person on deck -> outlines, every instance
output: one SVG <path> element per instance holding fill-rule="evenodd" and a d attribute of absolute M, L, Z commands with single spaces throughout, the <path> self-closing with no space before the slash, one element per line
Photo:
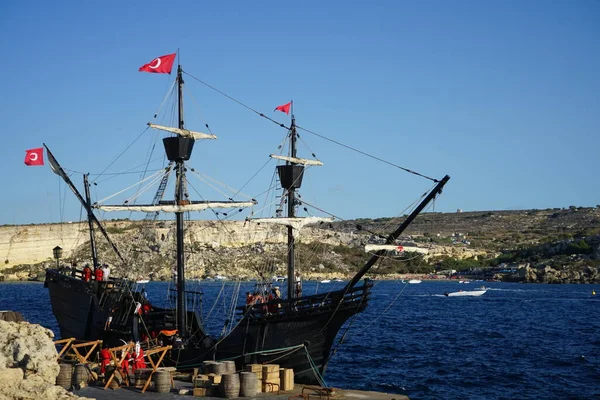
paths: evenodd
<path fill-rule="evenodd" d="M 275 289 L 272 289 L 268 296 L 268 310 L 269 314 L 273 314 L 277 313 L 277 311 L 279 304 L 274 301 L 278 299 L 277 298 Z"/>
<path fill-rule="evenodd" d="M 99 282 L 103 280 L 103 272 L 102 268 L 97 268 L 94 272 L 94 277 L 97 282 Z"/>
<path fill-rule="evenodd" d="M 111 354 L 109 350 L 108 349 L 108 345 L 104 344 L 102 349 L 100 352 L 100 357 L 101 365 L 100 370 L 101 374 L 105 374 L 106 370 L 106 366 L 110 363 L 111 359 Z"/>
<path fill-rule="evenodd" d="M 110 270 L 109 265 L 105 263 L 102 268 L 103 273 L 103 277 L 102 279 L 103 281 L 107 281 L 109 280 Z"/>
<path fill-rule="evenodd" d="M 88 264 L 86 264 L 83 269 L 83 280 L 86 282 L 90 282 L 91 280 L 92 275 L 92 271 Z"/>

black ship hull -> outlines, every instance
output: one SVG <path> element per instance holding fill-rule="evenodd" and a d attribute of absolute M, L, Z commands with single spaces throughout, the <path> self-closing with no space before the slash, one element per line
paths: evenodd
<path fill-rule="evenodd" d="M 366 307 L 370 284 L 347 293 L 334 293 L 304 297 L 290 301 L 280 301 L 276 312 L 266 313 L 262 304 L 252 308 L 241 308 L 239 321 L 229 334 L 219 339 L 211 338 L 205 333 L 199 320 L 193 322 L 190 331 L 196 333 L 184 348 L 171 350 L 164 359 L 165 364 L 175 366 L 180 369 L 190 369 L 201 366 L 204 360 L 235 360 L 239 370 L 249 363 L 275 363 L 284 368 L 293 368 L 296 382 L 318 384 L 326 368 L 334 341 L 340 329 L 347 320 Z M 120 345 L 121 341 L 138 340 L 137 327 L 137 317 L 133 317 L 129 298 L 136 299 L 140 293 L 123 296 L 123 287 L 113 285 L 112 292 L 120 295 L 111 296 L 96 287 L 97 282 L 87 282 L 55 270 L 47 270 L 45 285 L 48 289 L 53 312 L 58 322 L 62 338 L 74 338 L 82 340 L 102 340 L 112 345 Z M 175 310 L 160 310 L 148 315 L 144 323 L 150 330 L 157 331 L 176 328 L 170 321 L 174 321 Z M 105 329 L 107 317 L 114 314 L 115 319 L 109 328 Z M 118 308 L 125 308 L 125 318 L 119 317 Z M 193 319 L 193 313 L 189 313 L 188 320 Z"/>
<path fill-rule="evenodd" d="M 62 338 L 74 338 L 82 340 L 95 340 L 101 337 L 104 324 L 107 318 L 108 314 L 99 304 L 98 298 L 94 293 L 92 285 L 79 279 L 60 273 L 54 270 L 48 270 L 46 276 L 45 285 L 48 289 L 51 304 L 53 313 L 57 320 Z"/>

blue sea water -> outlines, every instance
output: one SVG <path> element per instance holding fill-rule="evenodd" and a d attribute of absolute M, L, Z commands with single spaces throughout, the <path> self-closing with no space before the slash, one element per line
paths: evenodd
<path fill-rule="evenodd" d="M 474 289 L 482 283 L 460 284 L 453 282 L 425 282 L 411 286 L 397 281 L 379 281 L 375 284 L 369 308 L 348 323 L 349 330 L 342 329 L 339 340 L 345 332 L 344 341 L 331 360 L 325 379 L 329 386 L 404 394 L 414 399 L 600 399 L 600 294 L 592 297 L 592 285 L 560 285 L 485 283 L 491 289 L 481 297 L 444 297 L 443 292 Z M 58 334 L 57 324 L 52 314 L 47 292 L 40 283 L 0 283 L 0 310 L 7 309 L 21 312 L 28 321 L 46 326 Z M 235 289 L 234 283 L 203 282 L 190 285 L 204 292 L 203 312 L 205 317 L 212 311 L 206 322 L 215 333 L 220 332 L 220 316 L 229 309 L 226 302 L 219 302 L 213 309 L 213 299 L 222 291 L 220 299 L 228 299 Z M 160 305 L 169 302 L 165 295 L 168 283 L 151 283 L 146 286 L 150 299 Z M 305 282 L 304 292 L 321 292 L 341 287 L 342 283 L 321 284 Z M 251 284 L 242 284 L 239 301 L 243 302 L 243 293 L 251 288 Z"/>

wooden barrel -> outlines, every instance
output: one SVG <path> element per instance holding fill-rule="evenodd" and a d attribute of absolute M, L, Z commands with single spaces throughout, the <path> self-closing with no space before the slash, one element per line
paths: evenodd
<path fill-rule="evenodd" d="M 116 369 L 116 367 L 112 365 L 108 365 L 107 367 L 106 365 L 105 381 L 108 381 L 112 376 L 113 378 L 111 381 L 110 387 L 114 389 L 119 388 L 123 381 L 123 377 L 120 372 Z"/>
<path fill-rule="evenodd" d="M 90 382 L 91 378 L 91 370 L 87 364 L 80 363 L 75 365 L 75 367 L 72 381 L 73 385 L 78 386 L 82 384 L 82 383 L 86 384 Z"/>
<path fill-rule="evenodd" d="M 213 372 L 212 364 L 216 363 L 215 362 L 211 360 L 205 360 L 207 361 L 203 361 L 203 365 L 202 370 L 204 374 L 208 374 Z"/>
<path fill-rule="evenodd" d="M 245 371 L 240 373 L 240 397 L 254 397 L 258 392 L 258 387 L 259 387 L 257 375 L 253 372 L 247 372 Z"/>
<path fill-rule="evenodd" d="M 73 368 L 72 364 L 61 363 L 60 365 L 59 363 L 60 371 L 56 379 L 56 385 L 60 386 L 68 390 L 71 386 L 73 372 Z"/>
<path fill-rule="evenodd" d="M 147 368 L 139 368 L 141 369 L 136 369 L 134 376 L 134 384 L 136 388 L 143 388 L 152 370 L 153 369 Z"/>
<path fill-rule="evenodd" d="M 223 362 L 225 365 L 225 373 L 236 373 L 236 368 L 235 361 L 229 360 L 227 361 L 223 361 Z"/>
<path fill-rule="evenodd" d="M 240 394 L 240 379 L 237 373 L 231 374 L 224 374 L 220 383 L 221 395 L 225 398 L 238 398 Z"/>
<path fill-rule="evenodd" d="M 168 371 L 156 371 L 153 375 L 154 387 L 155 391 L 161 393 L 166 393 L 170 392 L 171 387 L 170 374 Z"/>
<path fill-rule="evenodd" d="M 214 373 L 217 375 L 222 375 L 226 373 L 227 373 L 226 368 L 226 364 L 222 362 L 216 362 L 211 365 L 212 371 Z"/>

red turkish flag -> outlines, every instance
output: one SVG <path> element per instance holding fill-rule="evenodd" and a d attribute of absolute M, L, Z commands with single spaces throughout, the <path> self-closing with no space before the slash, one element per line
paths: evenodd
<path fill-rule="evenodd" d="M 27 166 L 39 166 L 44 165 L 43 152 L 43 148 L 34 148 L 36 149 L 32 149 L 26 150 L 26 154 L 24 162 Z"/>
<path fill-rule="evenodd" d="M 292 104 L 292 102 L 289 102 L 289 103 L 282 105 L 276 107 L 274 111 L 279 111 L 283 112 L 287 114 L 289 114 L 290 108 Z"/>
<path fill-rule="evenodd" d="M 150 63 L 146 64 L 139 68 L 139 72 L 162 73 L 166 73 L 170 74 L 171 72 L 172 66 L 176 56 L 176 53 L 171 54 L 155 58 Z"/>

